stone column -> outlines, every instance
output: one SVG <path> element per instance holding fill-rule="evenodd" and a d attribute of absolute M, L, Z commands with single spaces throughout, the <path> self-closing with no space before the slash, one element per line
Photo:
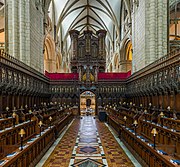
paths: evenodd
<path fill-rule="evenodd" d="M 104 30 L 100 30 L 96 32 L 98 36 L 99 46 L 99 53 L 98 54 L 100 58 L 105 59 L 106 54 L 105 49 L 105 43 L 106 31 Z"/>
<path fill-rule="evenodd" d="M 71 39 L 71 55 L 72 59 L 76 59 L 78 55 L 78 41 L 79 31 L 75 30 L 73 30 L 69 31 L 69 32 Z"/>
<path fill-rule="evenodd" d="M 7 50 L 9 53 L 11 55 L 17 58 L 19 58 L 19 54 L 18 52 L 19 48 L 18 44 L 19 46 L 18 32 L 19 34 L 18 29 L 19 29 L 18 24 L 18 1 L 7 0 L 6 3 L 7 7 L 6 5 L 6 16 L 5 16 L 7 20 L 7 23 L 6 28 L 8 27 L 7 34 L 6 32 L 7 40 Z"/>
<path fill-rule="evenodd" d="M 167 31 L 168 15 L 167 10 L 168 6 L 167 5 L 168 0 L 139 0 L 139 6 L 138 6 L 134 4 L 134 6 L 132 14 L 132 32 L 133 54 L 133 61 L 132 59 L 133 70 L 131 71 L 135 72 L 139 70 L 163 56 L 167 54 L 167 43 L 168 45 L 167 38 L 168 33 Z"/>
<path fill-rule="evenodd" d="M 39 3 L 38 10 L 37 9 L 35 5 L 35 1 L 23 0 L 17 0 L 19 1 L 11 0 L 6 0 L 6 33 L 6 49 L 10 55 L 18 59 L 28 65 L 32 67 L 41 72 L 43 72 L 43 36 L 43 19 L 44 15 L 42 10 L 41 3 Z"/>
<path fill-rule="evenodd" d="M 19 53 L 20 59 L 21 61 L 26 62 L 26 57 L 28 57 L 24 55 L 26 55 L 26 40 L 25 36 L 26 24 L 25 20 L 28 18 L 25 19 L 25 5 L 26 5 L 24 0 L 20 0 L 18 1 L 19 3 L 19 42 L 20 44 L 19 49 Z"/>
<path fill-rule="evenodd" d="M 145 24 L 146 29 L 145 34 L 146 32 L 146 55 L 145 60 L 146 65 L 153 62 L 158 59 L 167 54 L 167 33 L 168 35 L 167 29 L 168 25 L 167 24 L 168 19 L 167 8 L 167 0 L 146 0 L 146 11 L 145 9 L 146 16 L 146 20 Z"/>

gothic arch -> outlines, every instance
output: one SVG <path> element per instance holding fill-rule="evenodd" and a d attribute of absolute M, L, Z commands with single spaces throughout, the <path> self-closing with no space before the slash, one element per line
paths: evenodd
<path fill-rule="evenodd" d="M 55 44 L 53 39 L 51 35 L 49 34 L 47 34 L 45 38 L 44 47 L 45 48 L 44 55 L 44 71 L 53 72 L 57 71 L 56 70 L 56 59 L 55 54 L 56 56 L 55 49 Z"/>
<path fill-rule="evenodd" d="M 62 56 L 59 51 L 58 53 L 57 51 L 56 62 L 56 71 L 59 72 L 60 72 L 62 63 Z"/>
<path fill-rule="evenodd" d="M 120 61 L 119 63 L 120 67 L 120 71 L 124 72 L 131 71 L 132 67 L 133 52 L 132 47 L 132 43 L 130 39 L 129 38 L 125 40 L 122 44 L 122 46 L 120 52 L 121 57 L 120 55 Z"/>
<path fill-rule="evenodd" d="M 132 53 L 133 55 L 132 50 L 132 43 L 129 41 L 126 46 L 126 60 L 128 61 L 132 61 Z"/>
<path fill-rule="evenodd" d="M 119 68 L 119 57 L 117 53 L 114 58 L 114 69 L 117 73 L 119 71 L 118 66 Z"/>
<path fill-rule="evenodd" d="M 67 71 L 67 65 L 64 61 L 63 64 L 62 69 L 65 74 Z"/>
<path fill-rule="evenodd" d="M 112 63 L 111 63 L 109 68 L 109 72 L 112 72 L 113 68 Z"/>
<path fill-rule="evenodd" d="M 132 69 L 132 62 L 133 54 L 132 45 L 131 41 L 129 41 L 126 46 L 125 52 L 126 50 L 125 54 L 126 53 L 125 57 L 126 55 L 126 60 L 125 58 L 126 62 L 126 71 L 131 71 Z"/>

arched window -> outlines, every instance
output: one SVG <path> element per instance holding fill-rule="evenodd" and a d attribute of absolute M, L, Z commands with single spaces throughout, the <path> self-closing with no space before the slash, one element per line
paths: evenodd
<path fill-rule="evenodd" d="M 130 42 L 128 42 L 126 46 L 126 71 L 131 71 L 132 69 L 132 62 L 133 54 L 132 47 L 132 43 Z"/>
<path fill-rule="evenodd" d="M 130 41 L 127 45 L 126 50 L 126 58 L 127 60 L 132 61 L 132 45 Z"/>

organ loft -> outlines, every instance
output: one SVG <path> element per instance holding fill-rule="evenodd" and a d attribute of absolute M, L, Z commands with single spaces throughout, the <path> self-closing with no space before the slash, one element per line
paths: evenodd
<path fill-rule="evenodd" d="M 0 167 L 135 167 L 180 167 L 180 0 L 50 0 L 17 1 L 12 0 L 0 0 Z"/>
<path fill-rule="evenodd" d="M 103 72 L 105 71 L 106 56 L 105 43 L 106 32 L 105 30 L 101 30 L 97 31 L 95 35 L 94 35 L 92 31 L 88 30 L 84 31 L 83 35 L 79 36 L 79 32 L 76 30 L 70 30 L 71 44 L 72 57 L 71 62 L 71 71 L 77 73 L 78 71 L 79 75 L 79 82 L 83 82 L 84 85 L 84 82 L 87 86 L 91 83 L 92 84 L 96 82 L 97 82 L 98 71 Z"/>

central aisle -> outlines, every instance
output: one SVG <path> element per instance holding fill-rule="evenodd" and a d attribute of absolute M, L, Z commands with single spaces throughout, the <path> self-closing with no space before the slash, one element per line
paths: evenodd
<path fill-rule="evenodd" d="M 76 119 L 69 128 L 52 153 L 46 161 L 43 166 L 46 167 L 102 167 L 129 167 L 134 166 L 123 150 L 117 142 L 114 137 L 105 124 L 98 121 L 91 116 L 85 116 L 80 119 Z"/>
<path fill-rule="evenodd" d="M 101 140 L 98 133 L 96 126 L 95 119 L 94 120 L 92 116 L 86 116 L 81 119 L 80 128 L 78 134 L 78 136 L 76 140 L 75 147 L 74 147 L 71 159 L 69 166 L 80 166 L 80 165 L 85 167 L 90 166 L 96 165 L 101 166 L 107 165 L 107 161 L 105 157 L 104 151 L 101 142 Z"/>

